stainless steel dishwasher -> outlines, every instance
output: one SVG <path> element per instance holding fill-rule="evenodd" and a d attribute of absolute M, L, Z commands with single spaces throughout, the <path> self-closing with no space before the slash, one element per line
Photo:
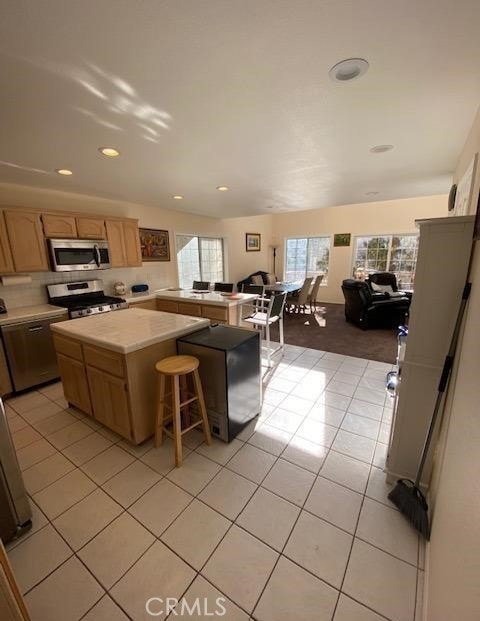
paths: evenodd
<path fill-rule="evenodd" d="M 40 320 L 6 325 L 1 327 L 1 331 L 11 378 L 15 392 L 23 390 L 55 379 L 59 377 L 57 362 L 50 325 L 66 318 L 58 316 Z"/>

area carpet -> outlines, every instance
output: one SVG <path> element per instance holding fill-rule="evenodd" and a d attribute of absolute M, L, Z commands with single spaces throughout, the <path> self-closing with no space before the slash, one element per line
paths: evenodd
<path fill-rule="evenodd" d="M 302 346 L 351 356 L 360 357 L 383 362 L 394 363 L 396 358 L 397 342 L 397 330 L 385 328 L 362 330 L 358 327 L 345 321 L 344 308 L 343 304 L 325 304 L 321 305 L 315 314 L 286 314 L 284 320 L 284 337 L 287 344 Z M 271 338 L 278 341 L 278 331 L 274 330 Z"/>

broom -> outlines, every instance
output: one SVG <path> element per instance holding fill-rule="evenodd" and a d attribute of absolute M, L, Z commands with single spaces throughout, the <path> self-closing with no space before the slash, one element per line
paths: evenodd
<path fill-rule="evenodd" d="M 437 396 L 427 436 L 423 447 L 421 459 L 415 481 L 407 479 L 400 479 L 387 497 L 395 504 L 402 514 L 406 517 L 416 530 L 428 540 L 430 536 L 430 527 L 428 513 L 428 505 L 425 497 L 420 488 L 420 482 L 436 423 L 439 414 L 443 396 L 450 376 L 462 322 L 471 289 L 471 283 L 467 282 L 464 288 L 461 302 L 448 352 L 445 359 L 439 383 Z"/>

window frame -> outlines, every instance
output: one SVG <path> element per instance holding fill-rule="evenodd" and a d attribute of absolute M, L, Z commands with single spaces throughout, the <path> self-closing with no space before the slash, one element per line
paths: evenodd
<path fill-rule="evenodd" d="M 286 278 L 287 270 L 287 245 L 289 240 L 306 239 L 328 239 L 328 251 L 329 253 L 328 258 L 327 271 L 320 285 L 322 287 L 328 287 L 328 278 L 330 269 L 333 234 L 316 234 L 314 235 L 301 235 L 287 236 L 284 238 L 283 251 L 283 270 L 284 278 Z M 307 276 L 307 271 L 306 269 L 305 274 L 302 278 L 305 279 Z M 322 273 L 320 270 L 316 275 Z M 308 247 L 307 252 L 308 254 Z"/>
<path fill-rule="evenodd" d="M 180 274 L 177 250 L 177 237 L 187 237 L 196 238 L 199 240 L 198 247 L 198 254 L 200 270 L 201 275 L 200 280 L 203 280 L 201 257 L 201 248 L 200 239 L 211 239 L 220 240 L 222 243 L 222 262 L 223 272 L 222 281 L 228 281 L 228 263 L 227 240 L 224 236 L 216 234 L 198 234 L 182 232 L 174 233 L 175 251 L 176 274 L 177 280 L 177 286 L 180 287 Z"/>
<path fill-rule="evenodd" d="M 351 276 L 353 279 L 356 267 L 357 243 L 358 238 L 388 238 L 389 240 L 387 250 L 386 267 L 385 271 L 394 273 L 390 268 L 392 258 L 393 238 L 396 237 L 400 238 L 405 237 L 415 237 L 419 240 L 419 233 L 407 232 L 401 233 L 385 233 L 363 234 L 355 234 L 353 238 L 351 264 Z M 415 258 L 415 274 L 416 272 L 416 266 L 418 258 L 418 243 Z M 366 270 L 366 277 L 370 273 L 381 270 Z M 413 287 L 414 282 L 412 284 Z"/>

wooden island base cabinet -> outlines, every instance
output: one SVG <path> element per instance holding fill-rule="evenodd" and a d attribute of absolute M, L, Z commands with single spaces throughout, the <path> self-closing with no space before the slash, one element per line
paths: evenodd
<path fill-rule="evenodd" d="M 65 397 L 69 403 L 134 444 L 139 444 L 154 434 L 157 378 L 154 367 L 155 363 L 165 357 L 176 354 L 176 339 L 167 340 L 130 353 L 123 354 L 55 334 L 53 335 Z"/>

